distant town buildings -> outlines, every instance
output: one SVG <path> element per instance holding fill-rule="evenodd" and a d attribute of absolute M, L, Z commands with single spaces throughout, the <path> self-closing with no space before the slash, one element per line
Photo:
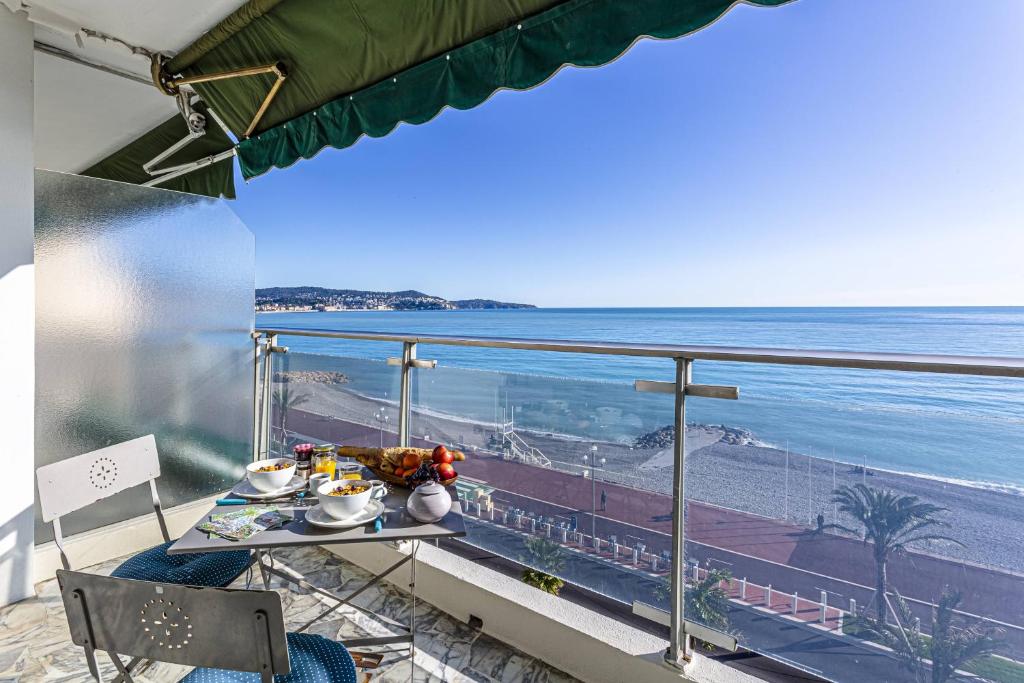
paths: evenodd
<path fill-rule="evenodd" d="M 376 292 L 356 290 L 341 290 L 316 287 L 275 287 L 256 290 L 256 311 L 263 312 L 368 310 L 443 310 L 535 308 L 531 305 L 501 302 L 483 299 L 452 301 L 413 290 L 394 292 Z"/>

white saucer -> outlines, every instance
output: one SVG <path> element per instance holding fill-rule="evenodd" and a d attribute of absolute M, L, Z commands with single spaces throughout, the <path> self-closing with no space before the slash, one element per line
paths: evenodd
<path fill-rule="evenodd" d="M 385 512 L 385 506 L 380 500 L 372 499 L 365 508 L 353 516 L 342 520 L 335 519 L 327 514 L 318 503 L 308 508 L 305 513 L 305 520 L 315 526 L 332 529 L 343 529 L 358 526 L 372 522 Z"/>
<path fill-rule="evenodd" d="M 231 490 L 230 494 L 239 497 L 251 500 L 267 500 L 282 497 L 301 490 L 306 486 L 306 479 L 296 474 L 291 481 L 283 487 L 274 491 L 268 492 L 263 492 L 255 488 L 247 479 L 240 482 Z"/>

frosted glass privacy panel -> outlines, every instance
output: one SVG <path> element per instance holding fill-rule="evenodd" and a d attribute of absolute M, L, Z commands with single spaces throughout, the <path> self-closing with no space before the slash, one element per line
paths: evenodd
<path fill-rule="evenodd" d="M 38 170 L 35 177 L 36 265 L 36 467 L 151 433 L 155 434 L 162 472 L 159 488 L 165 508 L 224 490 L 243 474 L 244 464 L 251 456 L 253 366 L 251 332 L 254 322 L 254 237 L 223 201 L 170 191 Z M 65 518 L 64 533 L 74 533 L 151 512 L 148 487 L 137 487 Z M 49 525 L 40 524 L 37 511 L 37 543 L 51 538 Z"/>

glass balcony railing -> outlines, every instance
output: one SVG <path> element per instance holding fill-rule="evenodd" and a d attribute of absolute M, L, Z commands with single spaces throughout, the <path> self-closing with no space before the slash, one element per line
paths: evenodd
<path fill-rule="evenodd" d="M 1024 498 L 1007 480 L 1013 464 L 1024 462 L 1024 419 L 1003 398 L 1008 381 L 989 377 L 822 370 L 818 368 L 760 368 L 749 370 L 778 376 L 778 384 L 765 383 L 734 404 L 712 406 L 695 401 L 688 415 L 697 424 L 755 425 L 754 429 L 696 450 L 687 460 L 687 556 L 692 577 L 704 577 L 716 569 L 730 576 L 723 586 L 730 599 L 727 624 L 744 646 L 834 680 L 916 680 L 913 666 L 906 665 L 909 645 L 919 633 L 921 659 L 930 660 L 930 643 L 936 638 L 952 650 L 977 642 L 983 653 L 955 665 L 959 671 L 988 680 L 1024 680 L 1024 637 Z M 807 401 L 796 387 L 831 383 L 829 401 Z M 879 624 L 878 584 L 884 576 L 883 624 Z"/>
<path fill-rule="evenodd" d="M 304 439 L 367 446 L 449 444 L 467 453 L 457 486 L 470 533 L 464 542 L 519 565 L 523 580 L 550 591 L 564 583 L 621 605 L 621 610 L 670 626 L 670 652 L 679 657 L 700 643 L 744 647 L 832 681 L 909 680 L 965 674 L 991 681 L 1024 681 L 1024 501 L 1006 463 L 1024 463 L 1024 392 L 1006 390 L 1022 382 L 1024 360 L 779 351 L 502 340 L 421 339 L 384 334 L 279 331 L 272 344 L 292 347 L 288 353 L 271 353 L 271 451 Z M 545 374 L 524 373 L 515 355 L 541 356 Z M 473 352 L 449 364 L 451 347 L 464 344 Z M 314 353 L 302 352 L 304 334 L 318 335 Z M 699 384 L 697 379 L 741 387 L 739 401 L 730 386 Z M 685 526 L 673 523 L 685 510 Z M 685 439 L 676 433 L 685 418 Z"/>
<path fill-rule="evenodd" d="M 553 575 L 561 580 L 630 605 L 637 601 L 669 607 L 661 579 L 670 572 L 672 460 L 669 443 L 642 442 L 644 437 L 672 419 L 673 402 L 670 396 L 637 393 L 631 384 L 445 367 L 441 365 L 432 370 L 417 372 L 411 387 L 411 436 L 414 442 L 454 444 L 468 454 L 467 461 L 459 464 L 460 483 L 469 523 L 468 543 L 524 565 L 529 570 Z M 434 358 L 433 347 L 421 346 L 421 356 Z M 649 460 L 662 464 L 658 469 L 640 467 Z M 536 575 L 526 574 L 526 580 L 537 581 Z"/>
<path fill-rule="evenodd" d="M 291 352 L 275 356 L 271 382 L 270 450 L 276 453 L 291 453 L 290 446 L 296 443 L 312 441 L 364 446 L 385 447 L 398 445 L 398 414 L 400 370 L 386 364 L 386 357 L 370 358 L 353 358 Z"/>

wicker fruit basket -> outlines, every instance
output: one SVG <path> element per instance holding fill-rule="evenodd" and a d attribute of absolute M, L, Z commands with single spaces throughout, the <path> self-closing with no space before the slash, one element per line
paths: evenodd
<path fill-rule="evenodd" d="M 406 455 L 410 453 L 415 454 L 421 463 L 426 462 L 432 462 L 432 450 L 424 448 L 401 447 L 381 448 L 358 447 L 342 446 L 337 449 L 337 454 L 342 457 L 352 457 L 369 469 L 383 481 L 396 485 L 411 488 L 404 476 L 398 476 L 395 472 L 402 469 L 402 462 Z M 461 451 L 451 450 L 452 459 L 457 462 L 465 460 L 465 456 Z M 445 486 L 452 485 L 458 480 L 457 476 L 438 482 Z"/>
<path fill-rule="evenodd" d="M 383 481 L 396 485 L 408 488 L 413 488 L 405 478 L 396 476 L 382 471 L 370 466 L 367 466 L 373 473 Z M 446 487 L 454 484 L 458 479 L 458 474 L 456 476 L 447 480 L 442 480 L 438 483 Z"/>

